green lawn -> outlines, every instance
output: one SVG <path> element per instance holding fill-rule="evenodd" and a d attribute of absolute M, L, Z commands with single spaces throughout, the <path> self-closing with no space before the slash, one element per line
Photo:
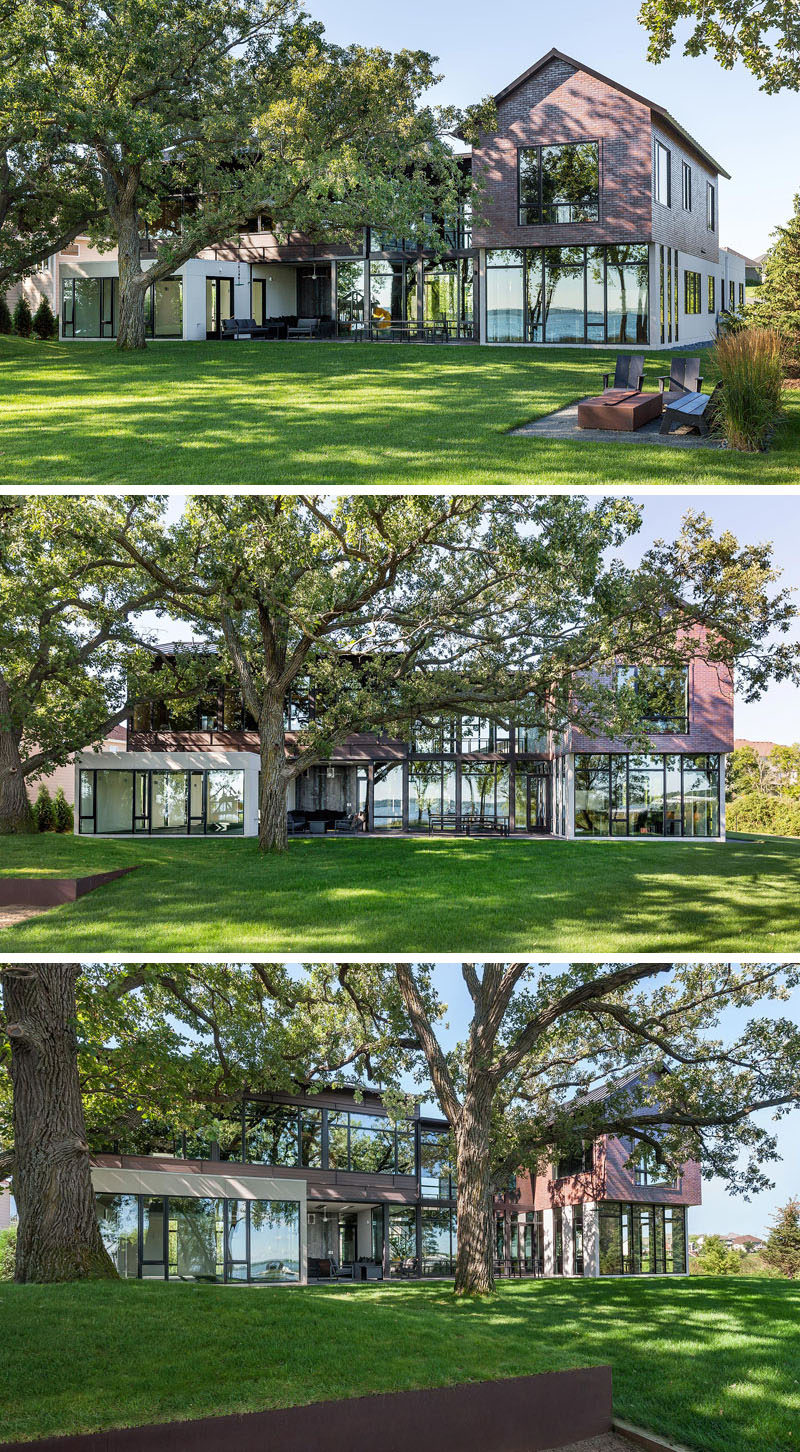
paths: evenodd
<path fill-rule="evenodd" d="M 139 870 L 79 900 L 2 931 L 3 951 L 72 953 L 253 951 L 314 953 L 551 952 L 797 952 L 800 909 L 800 839 L 760 836 L 705 843 L 526 840 L 497 841 L 437 838 L 292 840 L 286 856 L 260 858 L 254 840 L 104 839 L 35 836 L 2 840 L 2 875 L 81 874 L 140 863 Z"/>
<path fill-rule="evenodd" d="M 142 356 L 118 355 L 112 343 L 32 343 L 0 336 L 0 483 L 7 485 L 118 486 L 287 485 L 426 485 L 444 488 L 585 484 L 710 486 L 795 483 L 800 462 L 800 394 L 787 394 L 787 417 L 770 453 L 758 456 L 624 444 L 571 443 L 508 436 L 508 429 L 598 390 L 603 370 L 613 366 L 613 350 L 444 347 L 341 343 L 232 344 L 210 343 L 152 344 Z M 646 385 L 655 388 L 667 354 L 648 355 Z"/>
<path fill-rule="evenodd" d="M 800 1445 L 800 1286 L 771 1280 L 701 1278 L 675 1281 L 564 1281 L 503 1283 L 490 1303 L 456 1303 L 447 1283 L 350 1288 L 261 1289 L 132 1282 L 57 1287 L 0 1285 L 0 1323 L 14 1332 L 0 1340 L 0 1441 L 300 1404 L 311 1401 L 612 1363 L 615 1415 L 690 1445 L 697 1452 L 795 1452 Z"/>

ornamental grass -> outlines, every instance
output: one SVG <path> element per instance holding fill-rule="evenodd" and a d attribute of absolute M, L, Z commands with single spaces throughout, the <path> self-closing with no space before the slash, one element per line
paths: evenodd
<path fill-rule="evenodd" d="M 753 452 L 765 449 L 781 409 L 781 393 L 783 377 L 781 336 L 775 328 L 755 326 L 736 331 L 718 339 L 714 351 L 714 357 L 722 384 L 720 402 L 716 412 L 715 427 L 725 435 L 730 446 L 740 451 Z"/>

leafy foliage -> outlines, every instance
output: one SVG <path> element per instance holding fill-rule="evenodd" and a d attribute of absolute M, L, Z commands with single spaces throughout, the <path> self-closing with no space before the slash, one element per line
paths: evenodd
<path fill-rule="evenodd" d="M 54 828 L 56 832 L 63 833 L 71 832 L 74 827 L 74 818 L 73 809 L 66 799 L 63 788 L 59 787 L 56 792 L 53 803 L 54 819 Z"/>
<path fill-rule="evenodd" d="M 742 1258 L 739 1253 L 734 1250 L 729 1250 L 720 1236 L 716 1235 L 706 1236 L 702 1247 L 695 1257 L 695 1263 L 692 1268 L 702 1274 L 715 1275 L 737 1274 L 740 1270 L 740 1263 Z"/>
<path fill-rule="evenodd" d="M 686 19 L 692 27 L 683 47 L 683 55 L 696 57 L 711 52 L 722 67 L 729 71 L 739 61 L 761 82 L 761 89 L 771 94 L 784 89 L 800 90 L 800 14 L 796 6 L 783 0 L 642 0 L 638 18 L 649 34 L 648 59 L 657 63 L 669 56 L 674 46 L 676 27 Z"/>
<path fill-rule="evenodd" d="M 789 1280 L 800 1279 L 800 1199 L 792 1198 L 777 1213 L 762 1254 L 764 1261 Z"/>
<path fill-rule="evenodd" d="M 795 196 L 793 214 L 785 225 L 777 228 L 773 234 L 775 239 L 764 260 L 763 282 L 759 290 L 757 302 L 750 304 L 746 310 L 748 319 L 775 328 L 781 336 L 784 364 L 788 377 L 800 377 L 800 192 Z"/>
<path fill-rule="evenodd" d="M 800 743 L 790 746 L 774 745 L 767 756 L 760 755 L 750 744 L 736 749 L 729 758 L 726 776 L 727 820 L 732 830 L 751 831 L 763 830 L 789 836 L 800 836 Z"/>
<path fill-rule="evenodd" d="M 6 298 L 5 293 L 0 285 L 0 334 L 10 335 L 13 330 L 13 323 L 11 313 Z"/>
<path fill-rule="evenodd" d="M 55 824 L 55 819 L 52 799 L 46 784 L 41 784 L 34 807 L 35 818 L 38 831 L 43 832 L 53 831 Z"/>
<path fill-rule="evenodd" d="M 45 341 L 58 336 L 58 325 L 47 296 L 43 295 L 33 317 L 32 325 L 33 331 L 41 340 Z"/>
<path fill-rule="evenodd" d="M 29 304 L 23 291 L 21 292 L 14 307 L 12 320 L 14 332 L 21 337 L 29 338 L 32 331 L 32 316 Z"/>
<path fill-rule="evenodd" d="M 0 1281 L 9 1281 L 14 1279 L 16 1248 L 16 1226 L 11 1225 L 0 1231 Z"/>

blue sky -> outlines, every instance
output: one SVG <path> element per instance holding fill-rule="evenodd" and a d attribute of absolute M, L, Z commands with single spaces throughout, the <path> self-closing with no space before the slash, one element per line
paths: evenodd
<path fill-rule="evenodd" d="M 746 1202 L 739 1196 L 731 1196 L 724 1182 L 711 1178 L 703 1181 L 703 1205 L 690 1210 L 690 1232 L 746 1233 L 760 1234 L 767 1230 L 776 1208 L 793 1196 L 800 1196 L 800 1110 L 796 1110 L 773 1126 L 769 1114 L 757 1115 L 757 1122 L 778 1135 L 781 1162 L 767 1168 L 767 1173 L 775 1182 L 775 1188 Z M 447 1031 L 440 1030 L 440 1036 L 448 1048 L 466 1037 L 472 1009 L 471 1001 L 458 964 L 440 964 L 435 971 L 439 996 L 448 1004 Z M 759 1007 L 742 1011 L 731 1009 L 722 1015 L 719 1036 L 729 1042 L 736 1036 L 749 1018 L 769 1015 L 798 1019 L 800 1015 L 800 990 L 795 990 L 787 1002 L 763 1002 Z M 429 1108 L 437 1112 L 432 1101 Z"/>
<path fill-rule="evenodd" d="M 732 181 L 720 183 L 721 242 L 749 255 L 759 255 L 769 243 L 769 232 L 789 217 L 799 177 L 786 158 L 800 121 L 800 98 L 795 93 L 767 97 L 742 65 L 724 72 L 712 58 L 683 59 L 679 43 L 670 60 L 656 67 L 646 61 L 647 37 L 637 21 L 637 0 L 574 0 L 555 16 L 551 6 L 526 0 L 507 0 L 496 10 L 481 0 L 407 0 L 400 6 L 377 6 L 373 0 L 306 0 L 309 11 L 324 24 L 330 38 L 341 44 L 353 42 L 390 49 L 423 49 L 439 57 L 439 70 L 445 78 L 432 95 L 438 102 L 466 105 L 501 89 L 553 46 L 668 108 L 731 175 Z"/>
<path fill-rule="evenodd" d="M 627 563 L 633 564 L 656 538 L 672 539 L 679 532 L 681 521 L 689 509 L 708 514 L 718 531 L 729 528 L 743 544 L 773 540 L 775 565 L 783 572 L 782 584 L 797 591 L 796 602 L 800 607 L 800 561 L 797 544 L 800 534 L 800 497 L 793 494 L 751 493 L 674 494 L 658 490 L 645 496 L 632 496 L 643 505 L 643 523 L 640 532 L 630 540 L 620 553 Z M 800 690 L 790 683 L 770 685 L 759 701 L 749 704 L 737 697 L 735 711 L 736 736 L 756 740 L 771 740 L 786 744 L 800 740 Z M 190 637 L 192 631 L 152 617 L 144 617 L 162 640 Z M 168 519 L 178 519 L 185 505 L 185 495 L 175 493 L 169 497 Z M 794 639 L 800 639 L 799 625 L 795 630 Z"/>

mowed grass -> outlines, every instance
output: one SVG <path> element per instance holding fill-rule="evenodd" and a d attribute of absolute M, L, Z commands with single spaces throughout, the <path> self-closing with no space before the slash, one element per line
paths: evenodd
<path fill-rule="evenodd" d="M 558 441 L 509 436 L 509 429 L 599 390 L 603 371 L 614 366 L 614 350 L 459 347 L 351 343 L 154 343 L 141 355 L 118 354 L 111 343 L 45 343 L 0 337 L 0 484 L 24 488 L 29 485 L 162 487 L 327 485 L 425 485 L 440 488 L 551 485 L 689 485 L 697 489 L 719 485 L 796 483 L 800 460 L 800 393 L 786 393 L 786 417 L 768 455 L 747 455 L 727 451 L 670 449 L 660 446 Z M 647 356 L 645 386 L 654 390 L 669 355 L 655 352 Z"/>
<path fill-rule="evenodd" d="M 54 836 L 2 839 L 2 875 L 80 875 L 138 864 L 138 870 L 76 901 L 0 931 L 3 952 L 39 953 L 244 952 L 360 953 L 651 952 L 798 952 L 800 941 L 800 840 L 761 836 L 706 843 L 525 840 L 492 841 L 428 837 L 294 840 L 285 855 L 260 857 L 255 840 L 91 839 Z"/>
<path fill-rule="evenodd" d="M 699 1278 L 674 1281 L 554 1281 L 503 1283 L 489 1302 L 455 1302 L 449 1283 L 336 1288 L 256 1288 L 132 1282 L 55 1286 L 0 1285 L 0 1322 L 9 1332 L 0 1341 L 0 1440 L 25 1439 L 260 1409 L 611 1363 L 615 1415 L 703 1452 L 795 1452 L 800 1444 L 800 1285 L 764 1279 Z"/>

